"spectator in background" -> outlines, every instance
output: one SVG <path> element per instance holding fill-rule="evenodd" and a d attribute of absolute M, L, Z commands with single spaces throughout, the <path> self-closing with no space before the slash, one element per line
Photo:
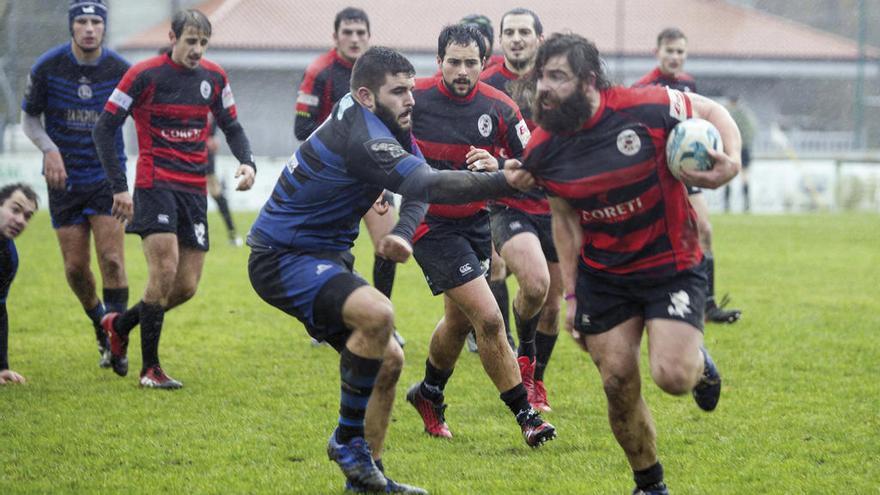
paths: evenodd
<path fill-rule="evenodd" d="M 744 104 L 740 100 L 739 95 L 731 95 L 728 101 L 727 108 L 729 112 L 739 128 L 742 139 L 742 170 L 740 174 L 742 187 L 743 203 L 743 209 L 746 213 L 750 211 L 750 201 L 748 177 L 748 169 L 751 159 L 751 149 L 754 139 L 755 134 L 756 120 L 752 111 Z M 724 207 L 726 212 L 730 211 L 730 203 L 731 187 L 729 184 L 725 187 L 724 196 Z"/>

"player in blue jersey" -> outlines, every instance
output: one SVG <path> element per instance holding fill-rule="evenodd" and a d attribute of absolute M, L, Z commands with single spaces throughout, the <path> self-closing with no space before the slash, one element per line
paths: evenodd
<path fill-rule="evenodd" d="M 256 293 L 268 303 L 302 321 L 311 337 L 328 342 L 340 353 L 341 395 L 338 426 L 328 442 L 328 454 L 345 473 L 349 490 L 407 493 L 426 493 L 421 489 L 400 484 L 386 478 L 381 460 L 395 389 L 404 361 L 402 348 L 390 337 L 395 323 L 390 300 L 353 271 L 352 247 L 358 234 L 360 221 L 384 188 L 404 195 L 400 224 L 379 242 L 380 255 L 401 263 L 412 254 L 413 228 L 425 214 L 426 203 L 459 203 L 511 193 L 510 182 L 516 171 L 485 173 L 465 171 L 436 171 L 426 164 L 410 133 L 413 104 L 414 69 L 409 61 L 395 50 L 375 46 L 363 54 L 352 68 L 351 91 L 334 106 L 328 118 L 293 154 L 250 231 L 247 242 L 251 248 L 249 275 Z"/>
<path fill-rule="evenodd" d="M 106 311 L 118 312 L 126 310 L 128 299 L 128 286 L 124 265 L 124 229 L 111 215 L 112 191 L 97 155 L 92 137 L 92 130 L 109 96 L 130 65 L 113 51 L 102 46 L 106 25 L 107 9 L 101 0 L 70 0 L 69 27 L 72 37 L 71 41 L 48 51 L 37 60 L 31 71 L 22 107 L 22 125 L 25 133 L 43 153 L 44 172 L 49 192 L 49 211 L 62 253 L 67 281 L 93 324 L 101 358 L 99 363 L 102 368 L 110 367 L 110 351 L 99 322 Z M 103 303 L 97 294 L 95 278 L 90 267 L 90 243 L 93 236 L 103 284 Z M 121 164 L 126 164 L 121 129 L 115 134 L 115 149 Z"/>
<path fill-rule="evenodd" d="M 8 355 L 8 320 L 6 302 L 10 287 L 16 274 L 18 266 L 18 256 L 14 241 L 16 237 L 22 233 L 37 208 L 38 197 L 29 186 L 19 183 L 15 183 L 0 188 L 0 386 L 9 383 L 26 383 L 25 377 L 9 368 Z"/>

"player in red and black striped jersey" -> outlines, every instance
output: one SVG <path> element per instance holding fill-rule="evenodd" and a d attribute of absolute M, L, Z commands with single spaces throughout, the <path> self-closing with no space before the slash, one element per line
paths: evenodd
<path fill-rule="evenodd" d="M 410 389 L 407 398 L 418 410 L 430 435 L 441 437 L 451 437 L 443 412 L 444 389 L 463 347 L 466 336 L 471 328 L 475 329 L 481 360 L 484 368 L 521 426 L 526 442 L 534 448 L 555 436 L 555 428 L 542 420 L 531 406 L 506 338 L 500 313 L 485 278 L 489 270 L 491 250 L 490 223 L 484 200 L 455 205 L 432 204 L 415 232 L 413 252 L 434 295 L 444 294 L 445 314 L 437 326 L 432 337 L 424 380 Z M 438 38 L 438 61 L 442 75 L 417 80 L 414 92 L 413 135 L 427 162 L 438 170 L 496 170 L 499 157 L 519 157 L 528 139 L 528 129 L 515 103 L 505 94 L 478 80 L 486 52 L 484 37 L 472 26 L 459 24 L 445 27 Z"/>
<path fill-rule="evenodd" d="M 592 357 L 602 377 L 611 426 L 633 469 L 638 493 L 667 494 L 657 456 L 654 423 L 641 395 L 639 368 L 641 336 L 647 327 L 652 378 L 665 392 L 677 395 L 692 392 L 699 408 L 713 410 L 720 396 L 721 378 L 703 345 L 702 314 L 706 283 L 694 215 L 684 185 L 672 176 L 664 159 L 667 136 L 677 123 L 693 116 L 707 119 L 719 129 L 724 142 L 724 153 L 710 153 L 715 161 L 712 171 L 685 173 L 687 184 L 704 187 L 718 188 L 735 176 L 740 167 L 740 137 L 735 124 L 722 106 L 700 96 L 660 87 L 634 89 L 609 86 L 599 55 L 593 43 L 575 34 L 554 34 L 540 47 L 535 68 L 538 90 L 532 113 L 538 125 L 524 154 L 523 164 L 550 195 L 554 240 L 559 256 L 566 293 L 572 295 L 565 323 Z"/>
<path fill-rule="evenodd" d="M 658 35 L 656 54 L 658 66 L 635 83 L 633 87 L 641 87 L 657 85 L 667 87 L 688 93 L 697 91 L 696 82 L 692 76 L 684 72 L 684 67 L 687 57 L 687 39 L 684 33 L 676 28 L 666 28 Z M 714 258 L 712 248 L 712 226 L 710 221 L 708 203 L 698 187 L 688 187 L 689 199 L 697 215 L 697 222 L 701 247 L 706 257 L 706 266 L 708 282 L 708 291 L 705 312 L 706 321 L 721 323 L 734 323 L 741 317 L 741 310 L 724 308 L 726 295 L 720 306 L 716 303 L 714 295 Z"/>
<path fill-rule="evenodd" d="M 493 242 L 502 259 L 502 266 L 516 277 L 519 289 L 514 302 L 514 314 L 519 342 L 517 359 L 524 384 L 529 392 L 530 403 L 539 410 L 550 411 L 543 376 L 558 335 L 558 319 L 562 296 L 562 287 L 557 255 L 552 241 L 550 208 L 545 193 L 537 188 L 514 196 L 497 199 L 490 207 Z M 505 63 L 482 71 L 481 80 L 513 97 L 525 99 L 522 91 L 514 91 L 513 85 L 532 72 L 538 48 L 543 40 L 543 27 L 537 15 L 529 9 L 517 8 L 502 15 L 500 42 L 505 58 Z M 502 311 L 506 311 L 506 282 L 503 274 L 501 280 L 491 281 L 490 285 Z M 518 101 L 529 130 L 536 128 L 527 101 Z"/>
<path fill-rule="evenodd" d="M 358 8 L 348 7 L 338 12 L 334 20 L 334 47 L 309 65 L 305 73 L 297 95 L 294 131 L 297 139 L 303 142 L 324 121 L 335 103 L 348 93 L 353 64 L 369 47 L 370 33 L 370 22 L 366 12 Z M 374 256 L 373 279 L 375 287 L 387 297 L 391 298 L 396 270 L 396 264 L 378 254 L 379 241 L 394 228 L 395 218 L 393 204 L 389 201 L 391 194 L 386 192 L 379 203 L 386 208 L 384 214 L 372 209 L 363 218 L 374 246 Z M 395 329 L 394 337 L 402 346 L 405 341 Z"/>
<path fill-rule="evenodd" d="M 222 67 L 203 58 L 211 35 L 211 23 L 197 9 L 178 12 L 172 20 L 169 36 L 172 46 L 171 52 L 138 63 L 127 72 L 109 99 L 95 127 L 94 136 L 98 154 L 114 191 L 113 214 L 122 221 L 129 221 L 128 231 L 141 235 L 148 266 L 148 280 L 142 301 L 123 313 L 109 313 L 101 322 L 110 339 L 112 367 L 117 374 L 125 376 L 128 370 L 126 351 L 129 331 L 140 323 L 143 359 L 140 386 L 154 388 L 180 388 L 182 384 L 164 373 L 159 365 L 158 346 L 165 312 L 187 301 L 195 293 L 209 245 L 206 212 L 206 179 L 208 160 L 208 113 L 212 114 L 224 134 L 231 150 L 241 164 L 235 178 L 241 177 L 237 190 L 248 190 L 254 183 L 255 168 L 249 142 L 238 120 L 233 94 Z M 139 148 L 133 205 L 124 174 L 113 151 L 112 136 L 129 114 L 133 115 L 138 135 Z"/>

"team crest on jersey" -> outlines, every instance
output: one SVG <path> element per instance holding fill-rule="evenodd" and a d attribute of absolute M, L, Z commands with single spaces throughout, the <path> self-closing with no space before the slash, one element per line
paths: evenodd
<path fill-rule="evenodd" d="M 200 91 L 203 98 L 207 100 L 211 95 L 211 86 L 209 82 L 205 80 L 203 80 L 200 85 Z"/>
<path fill-rule="evenodd" d="M 618 134 L 617 143 L 618 150 L 623 154 L 627 156 L 632 156 L 639 152 L 641 148 L 641 141 L 636 132 L 630 129 L 627 129 Z"/>
<path fill-rule="evenodd" d="M 478 129 L 480 133 L 483 137 L 489 137 L 493 129 L 493 125 L 491 117 L 486 114 L 484 114 L 479 117 L 478 122 Z"/>
<path fill-rule="evenodd" d="M 690 308 L 690 298 L 687 292 L 682 290 L 669 294 L 670 300 L 670 304 L 667 309 L 670 316 L 677 316 L 683 318 L 692 312 Z"/>
<path fill-rule="evenodd" d="M 77 93 L 80 99 L 84 100 L 88 100 L 92 98 L 93 94 L 92 90 L 89 85 L 83 84 L 78 87 Z"/>

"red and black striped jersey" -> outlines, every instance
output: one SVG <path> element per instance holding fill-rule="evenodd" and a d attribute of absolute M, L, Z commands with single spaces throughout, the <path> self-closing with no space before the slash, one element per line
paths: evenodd
<path fill-rule="evenodd" d="M 520 192 L 512 196 L 495 200 L 496 202 L 529 214 L 550 215 L 550 208 L 545 193 L 537 187 L 527 192 Z M 504 63 L 493 66 L 483 71 L 480 76 L 481 80 L 512 97 L 510 83 L 519 79 L 518 75 L 507 68 Z M 531 109 L 528 102 L 516 101 L 530 131 L 534 130 L 537 126 L 531 118 Z"/>
<path fill-rule="evenodd" d="M 687 93 L 691 92 L 697 93 L 696 80 L 690 75 L 683 72 L 675 76 L 663 74 L 658 67 L 657 67 L 633 84 L 632 87 L 660 86 L 664 86 Z"/>
<path fill-rule="evenodd" d="M 467 169 L 466 155 L 471 146 L 487 150 L 502 163 L 503 157 L 512 158 L 520 157 L 529 138 L 529 131 L 516 104 L 505 94 L 482 82 L 477 83 L 471 93 L 464 97 L 454 96 L 446 86 L 442 77 L 418 78 L 413 93 L 415 101 L 413 113 L 413 134 L 428 164 L 439 170 Z M 431 205 L 427 214 L 449 218 L 464 218 L 473 215 L 485 207 L 485 200 L 458 205 Z"/>
<path fill-rule="evenodd" d="M 334 104 L 350 91 L 350 82 L 353 63 L 339 56 L 335 47 L 313 61 L 307 68 L 298 91 L 295 108 L 296 113 L 294 127 L 295 135 L 299 141 L 303 141 L 324 121 L 329 114 Z"/>
<path fill-rule="evenodd" d="M 189 69 L 174 62 L 167 53 L 142 61 L 129 69 L 103 108 L 120 125 L 128 114 L 133 115 L 137 131 L 139 151 L 135 188 L 169 188 L 205 194 L 208 155 L 206 145 L 208 134 L 208 114 L 213 113 L 219 127 L 226 132 L 233 127 L 238 127 L 234 98 L 225 73 L 219 65 L 202 58 L 197 68 Z"/>
<path fill-rule="evenodd" d="M 524 166 L 534 174 L 538 183 L 550 194 L 564 199 L 579 212 L 584 240 L 581 251 L 581 262 L 588 270 L 610 276 L 651 278 L 666 276 L 697 265 L 702 258 L 696 224 L 696 215 L 690 205 L 685 186 L 673 177 L 666 164 L 665 147 L 667 136 L 677 123 L 693 116 L 691 102 L 687 95 L 676 90 L 652 86 L 638 89 L 617 87 L 602 91 L 598 111 L 581 129 L 571 134 L 554 135 L 538 127 L 525 151 Z"/>

